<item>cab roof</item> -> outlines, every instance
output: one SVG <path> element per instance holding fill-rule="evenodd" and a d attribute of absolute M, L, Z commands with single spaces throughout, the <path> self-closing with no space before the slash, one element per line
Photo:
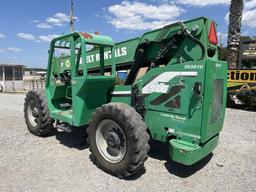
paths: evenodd
<path fill-rule="evenodd" d="M 74 32 L 67 34 L 59 36 L 59 37 L 53 39 L 52 42 L 53 43 L 57 42 L 58 41 L 62 43 L 60 44 L 64 43 L 67 47 L 68 41 L 67 43 L 66 39 L 71 37 L 74 36 L 79 37 L 85 41 L 83 42 L 90 44 L 94 44 L 106 46 L 114 46 L 115 43 L 114 42 L 111 37 L 101 35 L 97 35 L 92 33 L 82 32 Z"/>

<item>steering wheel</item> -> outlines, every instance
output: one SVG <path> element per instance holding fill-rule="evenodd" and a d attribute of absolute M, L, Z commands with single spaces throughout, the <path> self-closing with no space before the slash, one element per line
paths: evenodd
<path fill-rule="evenodd" d="M 69 69 L 65 69 L 67 70 L 64 70 L 62 74 L 63 74 L 63 82 L 64 80 L 66 84 L 70 83 L 71 79 L 71 70 Z"/>

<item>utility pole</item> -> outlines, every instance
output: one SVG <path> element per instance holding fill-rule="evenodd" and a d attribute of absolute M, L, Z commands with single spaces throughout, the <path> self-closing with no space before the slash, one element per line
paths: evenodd
<path fill-rule="evenodd" d="M 73 32 L 74 30 L 74 12 L 73 7 L 74 5 L 73 0 L 70 0 L 70 31 Z"/>
<path fill-rule="evenodd" d="M 220 42 L 220 48 L 222 48 L 222 33 L 220 33 L 220 38 L 219 36 Z"/>

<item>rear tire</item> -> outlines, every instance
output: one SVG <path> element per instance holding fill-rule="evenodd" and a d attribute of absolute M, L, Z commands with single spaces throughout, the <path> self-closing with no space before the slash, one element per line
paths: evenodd
<path fill-rule="evenodd" d="M 88 130 L 88 140 L 89 148 L 92 153 L 92 157 L 96 165 L 103 170 L 120 178 L 127 178 L 137 173 L 144 165 L 144 163 L 148 157 L 149 145 L 149 136 L 147 132 L 147 128 L 140 115 L 131 107 L 123 103 L 110 103 L 104 105 L 96 110 L 96 111 L 92 116 Z"/>
<path fill-rule="evenodd" d="M 29 131 L 33 134 L 37 136 L 44 136 L 48 134 L 53 127 L 53 121 L 49 113 L 46 97 L 44 91 L 45 90 L 33 90 L 28 92 L 25 98 L 24 109 L 24 116 L 27 127 Z"/>

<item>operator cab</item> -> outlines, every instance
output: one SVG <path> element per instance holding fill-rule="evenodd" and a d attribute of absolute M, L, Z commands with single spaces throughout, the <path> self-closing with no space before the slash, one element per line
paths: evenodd
<path fill-rule="evenodd" d="M 46 85 L 46 90 L 49 94 L 51 103 L 49 105 L 53 107 L 58 115 L 57 119 L 61 119 L 63 115 L 62 113 L 68 112 L 69 116 L 72 120 L 73 113 L 72 108 L 75 98 L 83 88 L 86 82 L 91 82 L 96 79 L 99 82 L 103 80 L 109 79 L 112 85 L 115 78 L 114 58 L 111 56 L 114 49 L 114 41 L 109 37 L 89 33 L 79 32 L 75 32 L 70 34 L 53 39 L 51 43 L 49 54 L 48 74 Z M 84 98 L 86 94 L 85 91 L 80 93 Z M 89 71 L 95 68 L 98 70 Z M 85 105 L 83 102 L 81 105 Z M 94 54 L 90 53 L 94 52 Z"/>

